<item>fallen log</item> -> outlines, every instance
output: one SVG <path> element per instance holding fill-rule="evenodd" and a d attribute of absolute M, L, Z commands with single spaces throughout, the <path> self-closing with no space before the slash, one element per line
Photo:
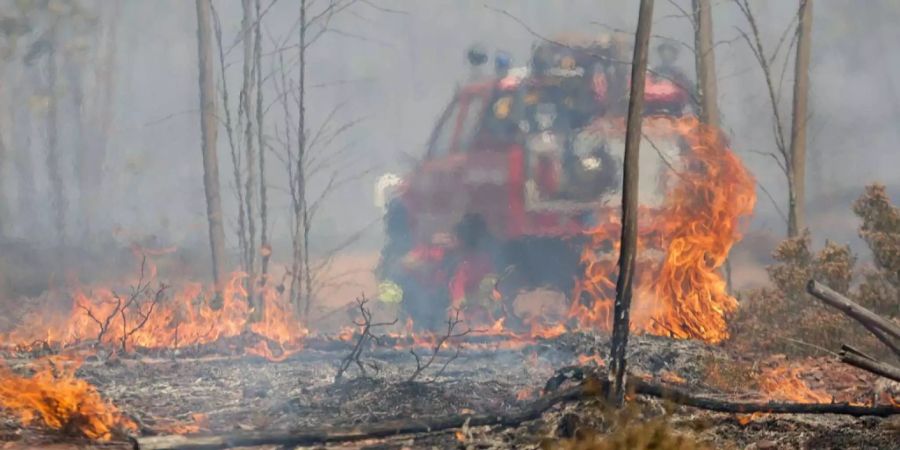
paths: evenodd
<path fill-rule="evenodd" d="M 842 344 L 841 348 L 842 352 L 851 353 L 863 358 L 874 361 L 877 359 L 847 344 Z"/>
<path fill-rule="evenodd" d="M 294 446 L 322 444 L 336 442 L 346 442 L 403 435 L 442 431 L 461 427 L 467 423 L 471 426 L 498 425 L 505 426 L 516 426 L 524 422 L 537 419 L 545 412 L 559 403 L 594 397 L 603 391 L 599 383 L 587 382 L 572 388 L 539 398 L 520 411 L 512 414 L 458 415 L 422 420 L 411 420 L 389 421 L 373 425 L 348 428 L 326 428 L 292 431 L 270 432 L 253 432 L 200 436 L 173 435 L 138 438 L 133 441 L 133 449 L 138 450 L 202 450 L 249 446 L 273 445 Z"/>
<path fill-rule="evenodd" d="M 350 428 L 322 428 L 291 431 L 249 432 L 200 436 L 174 435 L 139 438 L 133 439 L 133 449 L 138 450 L 209 450 L 235 447 L 271 445 L 290 446 L 317 445 L 340 442 L 347 442 L 423 433 L 434 433 L 469 426 L 518 426 L 525 422 L 537 419 L 557 404 L 594 398 L 606 398 L 611 384 L 605 377 L 591 376 L 575 387 L 549 393 L 531 403 L 518 412 L 501 414 L 467 415 L 456 415 L 428 419 L 392 421 Z M 696 396 L 677 388 L 651 383 L 635 377 L 630 377 L 627 383 L 635 393 L 661 398 L 686 406 L 726 413 L 781 413 L 804 414 L 837 414 L 855 416 L 875 416 L 884 417 L 900 414 L 900 406 L 888 405 L 870 407 L 845 404 L 813 404 L 758 402 L 732 402 Z"/>
<path fill-rule="evenodd" d="M 853 353 L 843 352 L 840 358 L 842 362 L 891 380 L 900 382 L 900 368 L 869 358 L 863 357 Z"/>
<path fill-rule="evenodd" d="M 837 309 L 846 315 L 856 320 L 888 347 L 900 358 L 900 346 L 891 339 L 900 339 L 900 326 L 870 311 L 828 287 L 814 280 L 810 280 L 807 285 L 807 291 L 812 295 L 828 305 Z"/>

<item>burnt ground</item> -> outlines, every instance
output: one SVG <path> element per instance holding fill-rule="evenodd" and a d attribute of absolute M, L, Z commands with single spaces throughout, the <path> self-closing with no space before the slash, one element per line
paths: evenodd
<path fill-rule="evenodd" d="M 387 420 L 418 419 L 468 413 L 509 413 L 531 402 L 559 368 L 579 363 L 579 355 L 605 354 L 608 344 L 606 336 L 573 333 L 512 348 L 506 340 L 485 340 L 472 348 L 442 350 L 432 366 L 415 381 L 407 381 L 417 365 L 408 348 L 394 348 L 390 342 L 370 349 L 363 355 L 367 376 L 352 368 L 340 381 L 334 381 L 337 367 L 354 342 L 312 339 L 307 349 L 278 364 L 254 357 L 163 355 L 86 361 L 78 372 L 106 397 L 141 424 L 145 433 L 250 431 L 364 425 Z M 889 419 L 791 415 L 744 417 L 673 406 L 656 399 L 639 397 L 632 402 L 633 419 L 614 418 L 597 400 L 560 405 L 545 413 L 542 418 L 514 428 L 478 427 L 329 446 L 337 448 L 539 448 L 544 440 L 590 430 L 609 431 L 663 416 L 676 432 L 687 434 L 714 448 L 786 448 L 883 449 L 900 448 L 900 421 Z M 638 335 L 629 346 L 630 372 L 685 386 L 695 393 L 730 399 L 761 399 L 753 384 L 736 373 L 742 368 L 753 367 L 748 358 L 708 344 Z M 8 443 L 2 448 L 62 448 L 90 445 L 38 427 L 22 428 L 14 419 L 0 418 L 0 440 Z M 818 386 L 857 400 L 871 393 L 848 391 L 873 384 L 873 379 L 861 373 L 838 377 L 839 370 L 819 364 L 807 369 L 810 387 Z M 113 442 L 96 447 L 129 448 L 127 442 Z M 723 361 L 749 362 L 743 366 L 724 367 Z M 9 364 L 22 369 L 28 361 L 21 359 Z M 735 379 L 731 386 L 721 382 L 722 377 Z M 833 379 L 843 379 L 844 385 L 828 384 Z"/>

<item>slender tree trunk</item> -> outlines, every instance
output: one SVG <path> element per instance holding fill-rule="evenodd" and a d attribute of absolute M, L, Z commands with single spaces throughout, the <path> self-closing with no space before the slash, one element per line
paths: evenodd
<path fill-rule="evenodd" d="M 239 249 L 239 260 L 242 267 L 245 265 L 247 252 L 246 219 L 241 170 L 242 165 L 232 115 L 230 98 L 226 72 L 226 62 L 222 39 L 221 24 L 214 5 L 210 3 L 211 16 L 214 20 L 214 27 L 221 82 L 221 91 L 224 116 L 224 127 L 229 147 L 229 153 L 232 164 L 232 173 L 238 207 L 238 216 L 237 233 Z M 238 124 L 237 128 L 241 129 L 240 122 L 242 116 L 239 99 Z"/>
<path fill-rule="evenodd" d="M 86 140 L 88 124 L 85 115 L 85 109 L 82 68 L 73 59 L 71 55 L 63 54 L 63 70 L 66 77 L 67 91 L 71 94 L 72 108 L 74 116 L 74 125 L 75 133 L 73 147 L 75 154 L 75 174 L 77 190 L 76 227 L 86 237 L 83 231 L 87 230 L 87 223 L 90 219 L 86 206 L 90 197 L 88 186 L 90 179 L 88 168 L 90 158 L 88 154 L 91 150 Z"/>
<path fill-rule="evenodd" d="M 265 156 L 266 150 L 263 129 L 264 120 L 261 61 L 262 57 L 261 38 L 261 21 L 260 0 L 255 0 L 256 19 L 255 34 L 255 56 L 254 60 L 256 75 L 256 111 L 257 133 L 257 146 L 259 161 L 259 183 L 260 205 L 260 285 L 264 285 L 267 281 L 268 265 L 271 254 L 271 248 L 268 238 L 268 222 Z"/>
<path fill-rule="evenodd" d="M 245 127 L 244 133 L 245 145 L 246 173 L 244 191 L 245 206 L 247 218 L 247 250 L 245 268 L 247 272 L 248 282 L 246 283 L 248 299 L 251 305 L 255 308 L 259 306 L 256 301 L 255 288 L 256 277 L 255 266 L 257 249 L 255 233 L 256 219 L 254 215 L 254 210 L 256 183 L 255 179 L 256 165 L 256 156 L 254 152 L 254 135 L 253 125 L 255 118 L 253 114 L 253 104 L 251 100 L 253 96 L 255 71 L 253 67 L 254 56 L 252 34 L 255 21 L 254 14 L 253 0 L 242 0 L 243 10 L 242 30 L 243 48 L 243 85 L 241 93 L 241 101 Z"/>
<path fill-rule="evenodd" d="M 693 0 L 693 9 L 695 16 L 695 40 L 697 88 L 700 98 L 700 118 L 702 122 L 714 127 L 719 127 L 719 113 L 717 101 L 717 85 L 710 0 Z"/>
<path fill-rule="evenodd" d="M 306 56 L 307 0 L 301 0 L 300 9 L 301 20 L 299 50 L 299 64 L 300 68 L 298 101 L 299 103 L 298 134 L 297 181 L 297 188 L 302 218 L 301 228 L 303 261 L 302 265 L 304 290 L 303 313 L 303 320 L 308 322 L 312 298 L 312 282 L 311 269 L 309 263 L 309 234 L 310 230 L 307 191 L 306 166 L 305 94 Z"/>
<path fill-rule="evenodd" d="M 105 31 L 98 34 L 97 41 L 99 61 L 93 67 L 96 87 L 91 98 L 91 109 L 84 114 L 88 117 L 87 126 L 87 141 L 88 148 L 85 172 L 86 179 L 81 194 L 85 198 L 81 206 L 85 236 L 92 234 L 97 215 L 102 210 L 104 198 L 102 190 L 104 175 L 103 167 L 106 160 L 107 147 L 113 116 L 113 100 L 116 89 L 116 79 L 115 75 L 117 43 L 118 42 L 117 31 L 120 18 L 120 2 L 110 2 L 109 7 L 103 10 L 102 19 L 105 23 Z"/>
<path fill-rule="evenodd" d="M 51 207 L 55 230 L 58 235 L 59 243 L 64 244 L 66 236 L 66 221 L 67 203 L 65 195 L 65 186 L 61 171 L 58 135 L 59 131 L 57 79 L 58 75 L 57 59 L 58 45 L 56 33 L 56 26 L 54 23 L 50 31 L 52 50 L 47 54 L 46 73 L 46 92 L 48 108 L 46 114 L 45 129 L 47 149 L 45 162 L 51 189 Z"/>
<path fill-rule="evenodd" d="M 806 227 L 805 218 L 805 205 L 806 139 L 808 111 L 809 70 L 811 43 L 812 0 L 800 0 L 798 32 L 798 40 L 795 64 L 795 77 L 793 97 L 793 107 L 790 152 L 791 158 L 790 169 L 792 173 L 793 187 L 789 201 L 789 236 L 796 236 Z"/>
<path fill-rule="evenodd" d="M 715 129 L 720 128 L 720 118 L 718 104 L 717 83 L 711 9 L 710 0 L 692 0 L 692 6 L 694 15 L 695 35 L 695 56 L 697 83 L 697 91 L 699 96 L 700 106 L 699 116 L 702 122 Z M 726 289 L 730 293 L 732 289 L 732 283 L 730 258 L 726 258 L 724 265 L 724 272 L 726 283 Z"/>
<path fill-rule="evenodd" d="M 13 124 L 12 130 L 14 150 L 14 164 L 16 175 L 16 213 L 21 231 L 27 235 L 35 230 L 35 207 L 36 192 L 34 172 L 34 163 L 32 159 L 32 114 L 28 107 L 27 99 L 34 89 L 28 89 L 15 89 L 12 93 L 13 101 L 10 106 L 12 108 Z M 18 86 L 33 86 L 31 79 L 25 68 L 17 68 L 18 76 Z"/>
<path fill-rule="evenodd" d="M 213 274 L 216 296 L 213 305 L 218 308 L 222 305 L 222 291 L 226 280 L 223 266 L 225 262 L 225 241 L 219 181 L 217 150 L 216 146 L 218 126 L 216 117 L 214 68 L 213 57 L 210 0 L 196 0 L 198 31 L 199 83 L 200 91 L 202 156 L 204 171 L 204 185 L 206 197 Z"/>
<path fill-rule="evenodd" d="M 620 253 L 618 266 L 619 272 L 617 280 L 611 346 L 611 366 L 610 377 L 614 387 L 611 391 L 611 400 L 620 406 L 624 400 L 626 363 L 625 357 L 630 323 L 630 310 L 635 264 L 638 222 L 639 150 L 641 137 L 642 117 L 648 50 L 653 11 L 653 0 L 641 0 L 632 61 L 631 88 L 629 99 L 623 173 L 622 208 L 622 227 Z"/>

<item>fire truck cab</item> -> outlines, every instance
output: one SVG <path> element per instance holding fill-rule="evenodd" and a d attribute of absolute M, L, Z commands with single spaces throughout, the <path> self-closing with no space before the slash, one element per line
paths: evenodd
<path fill-rule="evenodd" d="M 542 285 L 569 293 L 578 274 L 582 235 L 618 209 L 624 139 L 625 69 L 610 62 L 618 49 L 608 41 L 575 44 L 544 44 L 534 49 L 530 66 L 510 70 L 497 77 L 471 83 L 459 88 L 433 129 L 424 159 L 408 174 L 381 185 L 376 194 L 385 205 L 386 240 L 378 275 L 401 293 L 402 308 L 421 326 L 432 327 L 445 318 L 447 307 L 467 307 L 452 302 L 454 274 L 468 267 L 468 260 L 457 251 L 461 230 L 479 236 L 469 236 L 492 261 L 491 279 L 495 313 L 509 315 L 517 292 Z M 645 119 L 641 158 L 640 202 L 649 208 L 662 203 L 673 167 L 677 165 L 682 144 L 674 133 L 654 133 L 654 121 L 666 121 L 685 94 L 679 86 L 666 85 L 667 80 L 649 80 L 647 100 L 654 115 Z M 390 184 L 395 188 L 392 196 L 383 192 Z M 490 274 L 480 273 L 468 277 L 482 278 Z M 668 109 L 652 108 L 663 103 Z"/>

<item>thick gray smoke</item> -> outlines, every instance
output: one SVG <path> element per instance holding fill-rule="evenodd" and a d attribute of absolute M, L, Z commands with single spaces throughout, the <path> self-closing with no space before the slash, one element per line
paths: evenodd
<path fill-rule="evenodd" d="M 638 6 L 632 1 L 371 0 L 358 2 L 335 16 L 325 34 L 309 49 L 309 128 L 316 129 L 336 104 L 344 105 L 334 117 L 338 124 L 362 118 L 360 124 L 324 151 L 348 150 L 341 163 L 349 173 L 367 172 L 343 186 L 322 207 L 313 232 L 316 244 L 323 249 L 368 226 L 369 232 L 357 245 L 374 250 L 380 243 L 379 213 L 370 200 L 375 176 L 387 171 L 404 172 L 409 155 L 419 158 L 435 121 L 458 84 L 468 75 L 463 52 L 475 42 L 513 54 L 514 64 L 526 64 L 532 42 L 563 32 L 597 33 L 633 29 Z M 200 147 L 195 9 L 193 2 L 181 0 L 122 0 L 82 2 L 92 8 L 117 9 L 116 14 L 100 14 L 101 20 L 117 20 L 113 73 L 112 116 L 93 235 L 156 236 L 156 242 L 204 249 L 207 242 Z M 900 98 L 897 83 L 900 55 L 891 48 L 900 36 L 893 25 L 900 16 L 900 10 L 892 0 L 860 2 L 817 2 L 814 10 L 808 188 L 809 223 L 818 238 L 855 239 L 849 204 L 867 182 L 882 181 L 892 187 L 895 196 L 900 182 L 897 122 L 900 118 Z M 719 0 L 713 11 L 723 122 L 737 151 L 783 210 L 785 202 L 785 177 L 769 157 L 758 154 L 774 150 L 771 113 L 761 72 L 737 29 L 748 27 L 734 3 Z M 46 138 L 32 117 L 29 130 L 16 130 L 30 139 L 12 140 L 11 116 L 33 93 L 32 72 L 15 76 L 20 60 L 6 59 L 2 71 L 4 142 L 2 193 L 6 201 L 6 235 L 34 242 L 52 241 L 54 213 L 50 199 L 51 184 L 45 168 Z M 275 71 L 277 61 L 272 42 L 297 33 L 298 1 L 277 0 L 265 16 L 263 72 Z M 288 206 L 285 170 L 274 156 L 268 167 L 276 258 L 287 257 Z M 773 50 L 794 16 L 796 1 L 753 1 L 767 49 Z M 658 1 L 653 34 L 692 44 L 692 25 L 673 4 L 689 9 L 689 0 Z M 62 171 L 70 210 L 78 207 L 73 168 L 75 108 L 60 107 Z M 219 145 L 227 235 L 233 248 L 236 205 L 225 134 L 221 130 Z M 749 231 L 783 234 L 785 225 L 769 197 L 760 190 L 757 212 Z M 215 0 L 222 21 L 226 48 L 235 44 L 240 28 L 240 1 Z M 20 190 L 17 157 L 28 159 L 36 191 L 29 212 L 16 205 Z M 226 57 L 232 101 L 236 101 L 240 74 L 240 49 L 237 45 Z M 780 92 L 785 119 L 789 117 L 792 68 L 788 66 Z M 267 116 L 270 136 L 284 122 L 279 107 L 272 107 Z M 692 53 L 685 47 L 679 64 L 692 75 Z M 789 35 L 773 67 L 780 76 L 786 50 L 791 40 Z M 81 231 L 74 218 L 67 231 L 76 242 Z M 14 11 L 14 0 L 4 0 L 2 11 Z M 267 104 L 273 100 L 274 89 L 266 87 Z M 294 52 L 286 50 L 285 60 L 294 61 Z M 287 77 L 297 78 L 295 66 Z"/>

